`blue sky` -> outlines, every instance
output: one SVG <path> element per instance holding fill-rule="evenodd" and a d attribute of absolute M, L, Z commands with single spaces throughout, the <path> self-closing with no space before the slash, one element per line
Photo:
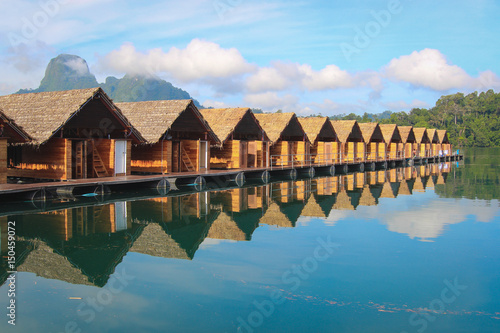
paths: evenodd
<path fill-rule="evenodd" d="M 0 94 L 12 93 L 21 88 L 37 88 L 48 61 L 61 53 L 76 54 L 85 59 L 100 83 L 109 75 L 120 77 L 127 73 L 159 76 L 186 90 L 206 107 L 249 106 L 271 111 L 281 109 L 303 115 L 314 113 L 326 115 L 355 112 L 409 111 L 413 107 L 432 107 L 440 96 L 460 91 L 466 93 L 491 89 L 500 91 L 500 22 L 500 2 L 492 0 L 456 1 L 405 0 L 299 1 L 295 2 L 234 0 L 182 1 L 54 0 L 3 0 L 0 4 Z"/>

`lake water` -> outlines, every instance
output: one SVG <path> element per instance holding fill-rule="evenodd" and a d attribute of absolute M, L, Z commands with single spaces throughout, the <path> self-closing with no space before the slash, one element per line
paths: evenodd
<path fill-rule="evenodd" d="M 103 204 L 96 198 L 79 198 L 48 203 L 40 208 L 32 205 L 11 206 L 19 212 L 0 216 L 2 261 L 0 276 L 0 332 L 376 332 L 482 332 L 500 332 L 500 284 L 499 149 L 478 149 L 466 151 L 465 162 L 440 164 L 352 175 L 279 182 L 261 186 L 175 196 L 174 191 L 165 197 L 139 198 Z M 8 250 L 8 222 L 15 222 L 16 250 L 15 298 L 9 297 Z M 9 301 L 15 299 L 15 327 L 8 323 Z M 74 205 L 68 209 L 56 208 L 65 205 Z"/>

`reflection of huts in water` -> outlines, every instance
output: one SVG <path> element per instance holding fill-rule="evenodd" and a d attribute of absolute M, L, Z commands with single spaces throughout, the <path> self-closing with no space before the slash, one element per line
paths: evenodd
<path fill-rule="evenodd" d="M 436 185 L 442 185 L 446 184 L 446 181 L 448 173 L 439 173 L 435 182 Z"/>
<path fill-rule="evenodd" d="M 25 143 L 31 141 L 32 139 L 23 129 L 16 125 L 15 120 L 8 117 L 3 113 L 0 106 L 0 184 L 4 184 L 7 183 L 7 177 L 8 165 L 10 164 L 10 160 L 8 157 L 8 150 L 13 149 L 14 145 L 19 144 Z"/>
<path fill-rule="evenodd" d="M 226 109 L 205 109 L 199 110 L 220 141 L 219 145 L 212 146 L 210 157 L 210 168 L 226 169 L 264 167 L 269 166 L 267 158 L 269 151 L 269 141 L 268 137 L 249 108 L 230 108 Z"/>
<path fill-rule="evenodd" d="M 373 206 L 377 204 L 376 199 L 373 195 L 373 194 L 369 185 L 365 185 L 363 188 L 360 199 L 359 200 L 359 205 L 364 206 Z"/>
<path fill-rule="evenodd" d="M 398 168 L 400 167 L 396 168 L 395 168 L 387 170 L 386 173 L 387 180 L 391 182 L 398 182 L 404 179 L 404 172 L 403 168 Z"/>
<path fill-rule="evenodd" d="M 418 146 L 412 126 L 398 126 L 398 128 L 401 138 L 401 142 L 404 148 L 404 154 L 406 158 L 414 157 L 418 150 Z"/>
<path fill-rule="evenodd" d="M 344 189 L 348 191 L 353 191 L 355 188 L 355 174 L 351 173 L 352 174 L 349 174 L 341 176 L 341 182 L 343 186 Z"/>
<path fill-rule="evenodd" d="M 415 167 L 413 166 L 407 166 L 409 167 L 405 167 L 403 172 L 404 174 L 404 178 L 407 179 L 413 179 L 417 177 L 417 171 Z"/>
<path fill-rule="evenodd" d="M 363 136 L 364 141 L 366 148 L 366 161 L 375 161 L 382 160 L 386 158 L 385 149 L 386 151 L 386 146 L 382 132 L 379 123 L 359 123 L 359 127 Z"/>
<path fill-rule="evenodd" d="M 153 101 L 118 103 L 116 105 L 134 125 L 144 138 L 145 142 L 132 146 L 132 171 L 158 173 L 184 172 L 201 171 L 210 169 L 210 144 L 214 145 L 220 143 L 218 139 L 202 116 L 192 100 L 166 100 L 164 101 Z"/>
<path fill-rule="evenodd" d="M 238 225 L 232 218 L 229 214 L 225 212 L 221 212 L 215 221 L 211 225 L 206 238 L 219 239 L 231 240 L 240 241 L 246 241 L 250 240 L 251 236 L 246 234 Z"/>
<path fill-rule="evenodd" d="M 420 157 L 430 157 L 430 149 L 431 145 L 430 140 L 428 136 L 426 128 L 418 128 L 414 127 L 413 130 L 415 137 L 417 145 L 417 155 Z"/>
<path fill-rule="evenodd" d="M 339 145 L 336 133 L 328 117 L 309 117 L 307 118 L 299 118 L 300 123 L 311 143 L 310 150 L 310 159 L 312 163 L 321 165 L 322 164 L 330 164 L 338 160 L 339 154 Z"/>
<path fill-rule="evenodd" d="M 218 203 L 222 205 L 224 211 L 233 212 L 243 212 L 252 209 L 261 209 L 265 207 L 267 200 L 267 192 L 265 186 L 258 186 L 260 187 L 240 188 L 220 191 L 212 193 L 212 197 L 211 201 L 214 203 Z"/>
<path fill-rule="evenodd" d="M 295 227 L 296 220 L 292 220 L 282 211 L 280 207 L 276 202 L 272 202 L 269 206 L 264 215 L 259 221 L 259 224 L 263 224 L 280 227 Z"/>
<path fill-rule="evenodd" d="M 377 171 L 377 182 L 378 184 L 382 184 L 386 182 L 387 176 L 387 170 L 381 170 Z"/>
<path fill-rule="evenodd" d="M 129 229 L 132 225 L 132 220 L 130 212 L 130 204 L 125 202 L 117 202 L 112 204 L 78 207 L 61 210 L 19 215 L 11 218 L 16 220 L 18 225 L 16 229 L 19 235 L 26 237 L 48 239 L 55 241 L 67 241 L 77 236 L 85 236 L 93 234 L 106 233 L 113 233 Z"/>
<path fill-rule="evenodd" d="M 309 180 L 301 180 L 299 181 L 293 181 L 274 183 L 271 184 L 271 196 L 273 200 L 284 203 L 296 201 L 305 201 L 310 194 L 310 184 L 311 184 Z"/>
<path fill-rule="evenodd" d="M 378 172 L 376 171 L 367 171 L 366 174 L 366 183 L 370 185 L 374 185 L 378 183 Z"/>
<path fill-rule="evenodd" d="M 338 193 L 340 186 L 340 176 L 330 176 L 332 177 L 328 177 L 316 178 L 312 180 L 312 189 L 316 191 L 316 194 L 323 196 L 327 196 L 332 195 Z"/>
<path fill-rule="evenodd" d="M 17 272 L 30 272 L 46 279 L 58 280 L 73 284 L 88 285 L 93 285 L 87 276 L 66 257 L 60 254 L 40 239 L 35 239 L 31 241 L 33 244 L 33 248 L 22 264 L 17 267 Z"/>
<path fill-rule="evenodd" d="M 351 202 L 351 198 L 345 190 L 341 190 L 337 195 L 336 201 L 333 207 L 334 210 L 355 210 L 355 208 Z"/>
<path fill-rule="evenodd" d="M 397 197 L 400 185 L 400 183 L 398 182 L 387 182 L 385 183 L 384 183 L 380 197 L 383 198 L 395 198 Z"/>
<path fill-rule="evenodd" d="M 355 184 L 356 188 L 360 189 L 363 188 L 366 183 L 366 173 L 362 172 L 358 172 L 356 173 L 355 174 Z"/>
<path fill-rule="evenodd" d="M 450 155 L 452 153 L 452 149 L 451 145 L 449 141 L 448 134 L 447 130 L 437 130 L 437 134 L 439 139 L 439 150 L 441 154 L 441 155 L 446 156 Z"/>
<path fill-rule="evenodd" d="M 413 185 L 414 181 L 410 180 L 404 180 L 402 181 L 401 181 L 398 193 L 398 195 L 411 195 L 412 193 Z"/>
<path fill-rule="evenodd" d="M 22 144 L 10 145 L 8 149 L 8 176 L 60 180 L 107 177 L 131 174 L 131 144 L 144 141 L 140 134 L 117 108 L 101 88 L 90 88 L 77 90 L 19 94 L 0 96 L 0 105 L 5 116 L 15 121 L 32 140 Z"/>
<path fill-rule="evenodd" d="M 413 186 L 413 192 L 425 192 L 426 183 L 427 181 L 427 177 L 423 177 L 419 176 L 417 178 L 416 176 Z"/>
<path fill-rule="evenodd" d="M 340 120 L 336 121 L 331 121 L 340 143 L 340 153 L 342 158 L 341 163 L 350 162 L 359 162 L 364 161 L 364 151 L 365 153 L 364 145 L 365 145 L 363 137 L 358 122 L 354 120 Z"/>
<path fill-rule="evenodd" d="M 404 152 L 402 140 L 397 124 L 380 124 L 380 128 L 382 132 L 387 149 L 386 156 L 390 159 L 399 159 L 404 157 Z"/>
<path fill-rule="evenodd" d="M 304 206 L 300 215 L 302 216 L 309 217 L 315 217 L 326 218 L 328 215 L 322 208 L 314 195 L 311 195 Z"/>
<path fill-rule="evenodd" d="M 270 154 L 273 166 L 280 166 L 305 165 L 309 164 L 310 146 L 310 142 L 308 137 L 298 119 L 294 113 L 274 113 L 270 114 L 254 114 L 271 141 Z"/>

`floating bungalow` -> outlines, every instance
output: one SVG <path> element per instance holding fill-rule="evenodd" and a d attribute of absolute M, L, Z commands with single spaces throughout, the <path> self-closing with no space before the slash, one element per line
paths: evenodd
<path fill-rule="evenodd" d="M 339 152 L 339 145 L 336 133 L 328 117 L 310 117 L 306 118 L 299 118 L 300 123 L 311 143 L 310 150 L 310 159 L 312 163 L 316 165 L 329 164 L 338 160 Z"/>
<path fill-rule="evenodd" d="M 191 100 L 165 100 L 163 101 L 153 101 L 122 103 L 115 103 L 120 110 L 141 134 L 145 141 L 132 146 L 131 168 L 133 172 L 161 173 L 162 174 L 176 172 L 198 172 L 210 169 L 210 145 L 215 145 L 220 143 L 218 139 L 197 108 Z"/>
<path fill-rule="evenodd" d="M 337 162 L 351 163 L 360 162 L 364 161 L 364 151 L 365 153 L 364 145 L 365 145 L 363 136 L 358 123 L 354 120 L 340 120 L 336 121 L 331 121 L 334 129 L 338 137 L 340 144 L 340 153 L 341 159 Z"/>
<path fill-rule="evenodd" d="M 260 167 L 264 168 L 269 166 L 268 158 L 269 154 L 269 138 L 249 108 L 228 108 L 224 109 L 205 109 L 199 110 L 218 138 L 218 144 L 212 146 L 210 160 L 210 168 L 225 169 L 253 168 Z"/>
<path fill-rule="evenodd" d="M 413 130 L 415 137 L 417 145 L 417 150 L 416 148 L 417 156 L 422 158 L 426 157 L 430 157 L 430 141 L 427 133 L 426 128 L 415 128 L 414 126 Z"/>
<path fill-rule="evenodd" d="M 270 140 L 270 154 L 272 162 L 272 166 L 282 166 L 305 165 L 309 164 L 310 149 L 310 142 L 307 135 L 298 119 L 294 113 L 274 113 L 270 114 L 254 114 L 262 127 L 267 134 Z"/>
<path fill-rule="evenodd" d="M 426 129 L 430 142 L 430 157 L 437 156 L 438 156 L 439 152 L 439 140 L 438 136 L 437 131 L 436 129 Z"/>
<path fill-rule="evenodd" d="M 0 108 L 0 184 L 4 184 L 7 183 L 7 174 L 9 161 L 8 160 L 8 147 L 13 146 L 17 144 L 21 144 L 32 141 L 32 139 L 23 129 L 16 125 L 14 121 L 6 116 Z"/>
<path fill-rule="evenodd" d="M 382 132 L 387 149 L 386 155 L 388 159 L 399 159 L 404 158 L 404 151 L 403 147 L 402 140 L 397 124 L 380 124 L 380 128 Z"/>
<path fill-rule="evenodd" d="M 4 116 L 14 121 L 31 140 L 23 143 L 9 145 L 7 154 L 8 164 L 7 175 L 13 177 L 23 177 L 43 179 L 62 180 L 117 176 L 131 174 L 131 142 L 140 143 L 143 139 L 126 118 L 115 106 L 101 88 L 93 88 L 65 91 L 19 94 L 0 96 L 0 107 L 3 111 Z"/>
<path fill-rule="evenodd" d="M 437 130 L 437 134 L 439 139 L 439 143 L 440 147 L 439 148 L 440 156 L 447 156 L 451 154 L 451 145 L 449 141 L 447 130 Z"/>
<path fill-rule="evenodd" d="M 413 131 L 413 127 L 411 126 L 398 126 L 398 128 L 401 138 L 401 142 L 404 148 L 404 157 L 407 158 L 414 157 L 418 149 L 416 140 L 415 135 Z"/>
<path fill-rule="evenodd" d="M 386 159 L 386 145 L 384 141 L 384 137 L 381 129 L 379 123 L 359 123 L 359 127 L 361 131 L 366 148 L 366 161 L 374 162 Z"/>

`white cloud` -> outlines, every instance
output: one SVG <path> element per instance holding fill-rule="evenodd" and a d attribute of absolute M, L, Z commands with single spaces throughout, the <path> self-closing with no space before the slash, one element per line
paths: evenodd
<path fill-rule="evenodd" d="M 478 78 L 474 78 L 459 66 L 451 64 L 439 50 L 433 49 L 425 49 L 421 51 L 415 51 L 411 54 L 402 56 L 391 60 L 384 70 L 386 75 L 392 80 L 407 82 L 415 86 L 428 88 L 439 91 L 446 91 L 452 89 L 468 89 L 481 86 L 481 82 L 486 82 L 500 87 L 500 81 L 496 75 L 490 72 L 481 72 Z"/>
<path fill-rule="evenodd" d="M 281 109 L 284 111 L 290 111 L 289 109 L 298 102 L 298 98 L 296 96 L 289 94 L 283 96 L 279 96 L 276 92 L 265 92 L 267 93 L 252 94 L 246 95 L 243 100 L 252 107 L 257 107 L 269 110 Z"/>
<path fill-rule="evenodd" d="M 229 78 L 246 74 L 254 70 L 254 66 L 246 62 L 246 61 L 237 49 L 233 48 L 225 49 L 215 43 L 198 39 L 194 39 L 183 49 L 172 47 L 167 53 L 159 48 L 150 50 L 146 53 L 142 53 L 136 50 L 133 44 L 129 43 L 123 44 L 120 49 L 111 52 L 105 56 L 99 59 L 99 63 L 98 67 L 103 70 L 113 70 L 121 73 L 144 74 L 154 74 L 165 73 L 169 76 L 182 82 L 191 82 L 197 80 L 208 78 Z"/>
<path fill-rule="evenodd" d="M 287 63 L 276 61 L 269 67 L 262 67 L 253 75 L 248 78 L 247 83 L 247 87 L 250 92 L 281 91 L 294 87 L 301 90 L 313 91 L 332 90 L 342 88 L 354 87 L 354 77 L 346 71 L 341 70 L 337 65 L 328 65 L 319 71 L 313 70 L 309 64 Z"/>
<path fill-rule="evenodd" d="M 89 72 L 87 64 L 85 60 L 81 58 L 77 58 L 69 60 L 64 64 L 66 65 L 75 71 L 80 75 L 84 75 L 89 74 Z"/>

